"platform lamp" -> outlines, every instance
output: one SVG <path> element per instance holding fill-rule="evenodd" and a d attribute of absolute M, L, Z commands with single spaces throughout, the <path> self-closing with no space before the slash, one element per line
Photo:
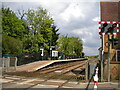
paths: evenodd
<path fill-rule="evenodd" d="M 52 60 L 52 30 L 49 32 L 51 33 L 50 40 L 50 60 Z M 53 24 L 52 22 L 51 27 L 52 29 Z"/>

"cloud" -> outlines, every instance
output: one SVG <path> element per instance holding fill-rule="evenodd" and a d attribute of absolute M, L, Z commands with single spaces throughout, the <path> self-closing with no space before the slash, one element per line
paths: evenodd
<path fill-rule="evenodd" d="M 94 55 L 98 55 L 98 48 L 93 48 L 85 46 L 83 48 L 83 52 L 85 52 L 85 55 L 92 55 L 90 56 Z"/>
<path fill-rule="evenodd" d="M 98 22 L 100 21 L 100 17 L 97 17 L 93 18 L 93 21 Z"/>
<path fill-rule="evenodd" d="M 94 26 L 92 26 L 84 28 L 73 30 L 72 29 L 71 33 L 78 35 L 85 41 L 84 45 L 90 46 L 90 43 L 91 45 L 92 43 L 91 48 L 93 44 L 93 47 L 95 43 L 96 44 L 98 45 L 100 43 L 96 42 L 99 40 L 99 36 L 97 28 L 99 26 L 96 25 Z"/>
<path fill-rule="evenodd" d="M 85 15 L 79 7 L 79 6 L 76 5 L 76 3 L 72 3 L 74 4 L 70 4 L 67 9 L 64 10 L 60 15 L 60 16 L 63 20 L 68 21 L 71 19 L 69 18 L 77 18 L 82 17 L 80 18 L 85 18 Z"/>
<path fill-rule="evenodd" d="M 65 1 L 65 0 L 49 0 L 49 1 L 48 0 L 2 0 L 2 2 L 48 2 L 49 3 L 49 2 L 99 2 L 100 0 L 67 0 Z M 108 0 L 106 0 L 107 2 Z M 103 0 L 102 0 L 103 1 Z M 104 1 L 105 1 L 105 0 Z M 118 0 L 117 1 L 118 1 Z"/>

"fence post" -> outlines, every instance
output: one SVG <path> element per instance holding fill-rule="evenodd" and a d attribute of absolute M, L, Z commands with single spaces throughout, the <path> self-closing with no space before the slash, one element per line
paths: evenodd
<path fill-rule="evenodd" d="M 4 60 L 5 60 L 4 56 L 2 59 L 2 71 L 4 71 L 4 70 L 5 64 L 4 66 L 5 62 Z"/>
<path fill-rule="evenodd" d="M 15 71 L 17 68 L 17 60 L 18 60 L 16 56 L 15 58 Z"/>
<path fill-rule="evenodd" d="M 9 71 L 10 63 L 10 57 L 9 57 L 7 58 L 6 59 L 6 63 L 5 61 L 6 65 L 6 71 Z"/>

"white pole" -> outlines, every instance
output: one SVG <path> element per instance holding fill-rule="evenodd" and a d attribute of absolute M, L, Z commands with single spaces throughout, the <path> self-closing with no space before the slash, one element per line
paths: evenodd
<path fill-rule="evenodd" d="M 97 66 L 94 78 L 94 90 L 97 90 L 98 84 L 98 68 Z"/>
<path fill-rule="evenodd" d="M 17 60 L 18 60 L 16 56 L 15 58 L 15 71 L 17 68 Z"/>

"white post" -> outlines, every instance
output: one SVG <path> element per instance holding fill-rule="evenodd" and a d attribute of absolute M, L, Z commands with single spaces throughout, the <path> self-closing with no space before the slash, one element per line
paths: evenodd
<path fill-rule="evenodd" d="M 17 57 L 15 57 L 15 71 L 17 67 Z"/>
<path fill-rule="evenodd" d="M 98 68 L 97 66 L 94 78 L 94 90 L 97 90 L 98 84 Z"/>
<path fill-rule="evenodd" d="M 9 71 L 10 65 L 10 57 L 6 58 L 6 71 Z"/>
<path fill-rule="evenodd" d="M 3 56 L 2 61 L 2 69 L 4 72 L 5 66 L 5 58 Z"/>

